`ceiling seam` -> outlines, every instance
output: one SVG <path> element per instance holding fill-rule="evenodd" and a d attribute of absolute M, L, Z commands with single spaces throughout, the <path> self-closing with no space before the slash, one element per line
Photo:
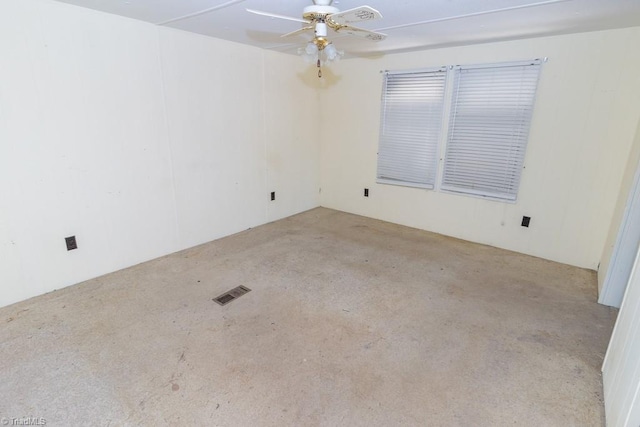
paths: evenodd
<path fill-rule="evenodd" d="M 187 19 L 198 16 L 215 11 L 226 8 L 233 5 L 246 1 L 247 0 L 232 0 L 225 3 L 209 8 L 182 16 L 164 21 L 156 23 L 156 25 L 165 25 L 176 22 L 182 20 Z"/>
<path fill-rule="evenodd" d="M 420 25 L 447 21 L 457 19 L 480 16 L 495 13 L 515 10 L 528 8 L 547 5 L 557 3 L 562 3 L 574 0 L 549 0 L 546 1 L 522 5 L 484 11 L 476 12 L 468 14 L 446 17 L 417 22 L 386 27 L 376 29 L 376 31 L 384 31 L 386 30 L 403 28 Z"/>

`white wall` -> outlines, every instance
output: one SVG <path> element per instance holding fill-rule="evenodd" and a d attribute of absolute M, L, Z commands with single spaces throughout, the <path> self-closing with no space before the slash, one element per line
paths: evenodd
<path fill-rule="evenodd" d="M 459 47 L 391 55 L 375 59 L 345 60 L 332 68 L 336 78 L 328 84 L 321 96 L 323 122 L 321 176 L 321 205 L 512 250 L 595 270 L 600 259 L 616 202 L 620 185 L 640 114 L 640 57 L 636 54 L 640 41 L 640 28 L 635 28 Z M 518 202 L 512 204 L 418 189 L 375 184 L 382 75 L 379 70 L 397 70 L 457 64 L 488 63 L 546 57 L 550 60 L 543 66 Z M 532 217 L 530 229 L 519 226 L 523 214 Z M 362 197 L 363 187 L 370 188 L 370 198 Z"/>
<path fill-rule="evenodd" d="M 636 427 L 640 425 L 640 252 L 634 266 L 608 349 L 603 366 L 603 382 L 607 427 Z"/>
<path fill-rule="evenodd" d="M 296 57 L 273 53 L 46 0 L 4 0 L 0 6 L 0 307 L 317 206 L 319 185 L 318 138 L 308 130 L 318 115 L 318 104 L 306 102 L 315 98 L 317 89 L 299 77 L 305 68 Z M 67 252 L 63 237 L 77 235 L 79 250 Z M 268 201 L 269 191 L 277 191 L 277 201 Z"/>

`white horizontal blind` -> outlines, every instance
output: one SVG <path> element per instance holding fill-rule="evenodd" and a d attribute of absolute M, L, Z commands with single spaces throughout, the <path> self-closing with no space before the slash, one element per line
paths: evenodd
<path fill-rule="evenodd" d="M 434 187 L 437 168 L 438 148 L 441 129 L 446 78 L 446 67 L 436 70 L 426 70 L 413 72 L 385 73 L 384 79 L 378 159 L 377 182 L 429 188 Z"/>
<path fill-rule="evenodd" d="M 516 200 L 524 159 L 540 69 L 540 60 L 526 62 L 454 68 L 452 106 L 441 189 L 505 200 Z"/>

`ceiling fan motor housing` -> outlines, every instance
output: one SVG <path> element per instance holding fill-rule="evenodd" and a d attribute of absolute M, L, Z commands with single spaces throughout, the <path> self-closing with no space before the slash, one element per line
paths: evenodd
<path fill-rule="evenodd" d="M 332 6 L 312 5 L 313 6 L 308 6 L 303 9 L 303 18 L 309 21 L 314 22 L 324 22 L 328 15 L 340 12 L 338 8 Z"/>
<path fill-rule="evenodd" d="M 327 26 L 327 24 L 323 22 L 316 22 L 314 32 L 316 37 L 327 37 L 328 33 Z"/>
<path fill-rule="evenodd" d="M 329 5 L 333 2 L 329 1 L 316 0 L 314 5 L 305 7 L 303 13 L 303 18 L 315 24 L 314 27 L 314 38 L 312 42 L 317 46 L 318 50 L 323 50 L 329 43 L 327 39 L 328 32 L 327 17 L 335 13 L 340 12 L 338 8 Z"/>

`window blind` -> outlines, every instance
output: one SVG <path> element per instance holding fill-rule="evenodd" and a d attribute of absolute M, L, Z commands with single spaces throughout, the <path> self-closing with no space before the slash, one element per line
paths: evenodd
<path fill-rule="evenodd" d="M 442 121 L 446 75 L 446 67 L 435 70 L 426 70 L 413 72 L 385 73 L 384 77 L 381 116 L 381 125 L 379 143 L 377 181 L 381 183 L 396 184 L 428 188 L 434 188 L 438 161 L 438 150 Z"/>
<path fill-rule="evenodd" d="M 507 200 L 515 200 L 518 192 L 540 68 L 540 60 L 524 62 L 484 66 L 454 67 L 452 104 L 441 188 L 445 190 Z"/>

